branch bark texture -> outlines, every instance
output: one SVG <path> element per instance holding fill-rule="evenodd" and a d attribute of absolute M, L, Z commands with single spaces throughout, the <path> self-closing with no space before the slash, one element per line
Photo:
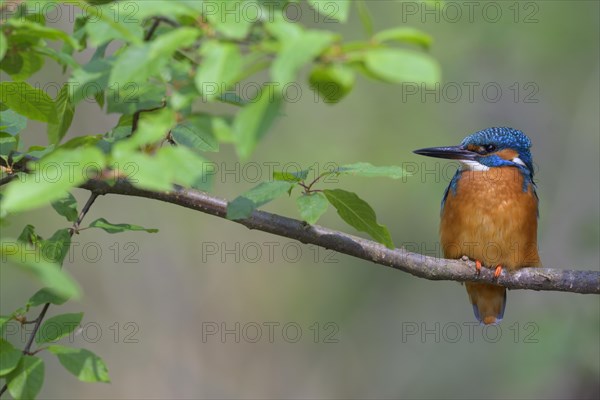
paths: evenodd
<path fill-rule="evenodd" d="M 504 271 L 499 278 L 494 278 L 493 270 L 483 267 L 480 274 L 475 274 L 475 263 L 471 261 L 443 259 L 426 256 L 399 248 L 391 250 L 376 242 L 315 225 L 309 225 L 301 221 L 270 213 L 256 210 L 249 218 L 234 221 L 251 229 L 255 229 L 296 240 L 306 244 L 312 244 L 409 273 L 415 276 L 431 280 L 448 280 L 462 282 L 496 283 L 510 289 L 522 289 L 569 292 L 584 294 L 600 294 L 600 271 L 567 270 L 547 268 L 524 268 L 513 273 Z M 222 218 L 226 218 L 227 201 L 202 192 L 186 189 L 179 189 L 169 192 L 154 192 L 137 188 L 125 181 L 120 181 L 112 186 L 100 181 L 90 180 L 80 187 L 98 194 L 114 194 L 147 198 L 167 202 Z"/>

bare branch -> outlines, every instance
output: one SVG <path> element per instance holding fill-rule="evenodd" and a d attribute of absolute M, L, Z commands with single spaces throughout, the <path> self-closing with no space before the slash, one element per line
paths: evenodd
<path fill-rule="evenodd" d="M 406 272 L 421 278 L 432 280 L 449 280 L 463 282 L 497 283 L 510 289 L 523 289 L 570 292 L 585 294 L 600 294 L 600 271 L 584 271 L 543 268 L 525 268 L 513 273 L 504 271 L 500 277 L 496 279 L 492 270 L 483 267 L 480 274 L 475 274 L 475 263 L 470 261 L 441 259 L 410 252 L 404 249 L 389 249 L 379 243 L 316 225 L 309 225 L 301 221 L 262 211 L 254 211 L 250 218 L 234 221 L 251 229 L 255 229 L 322 247 Z M 122 179 L 113 186 L 94 180 L 90 180 L 80 187 L 101 194 L 115 194 L 148 198 L 170 203 L 199 211 L 222 218 L 226 218 L 227 201 L 205 193 L 181 188 L 171 192 L 154 192 L 136 188 Z"/>

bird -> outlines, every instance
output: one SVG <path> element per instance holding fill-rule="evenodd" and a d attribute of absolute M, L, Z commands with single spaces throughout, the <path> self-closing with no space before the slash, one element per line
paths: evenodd
<path fill-rule="evenodd" d="M 531 151 L 531 140 L 522 131 L 508 127 L 492 127 L 474 133 L 464 138 L 460 145 L 419 149 L 413 152 L 420 155 L 459 161 L 460 165 L 445 191 L 442 199 L 439 231 L 442 251 L 445 258 L 458 259 L 466 256 L 475 262 L 476 273 L 480 273 L 482 265 L 494 269 L 494 277 L 498 278 L 505 271 L 512 272 L 521 268 L 542 266 L 537 245 L 538 207 L 539 201 L 534 180 L 534 169 Z M 497 324 L 503 319 L 506 303 L 506 288 L 494 283 L 465 282 L 465 287 L 476 318 L 485 325 Z"/>

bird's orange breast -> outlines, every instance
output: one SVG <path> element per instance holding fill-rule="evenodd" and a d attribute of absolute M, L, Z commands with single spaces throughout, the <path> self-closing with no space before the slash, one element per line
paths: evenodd
<path fill-rule="evenodd" d="M 459 258 L 465 255 L 474 260 L 480 260 L 485 266 L 494 266 L 499 264 L 508 270 L 541 265 L 537 247 L 537 213 L 538 201 L 531 184 L 525 192 L 523 188 L 524 178 L 517 167 L 498 167 L 485 171 L 463 171 L 456 185 L 456 190 L 449 190 L 442 212 L 440 229 L 442 249 L 446 258 Z"/>

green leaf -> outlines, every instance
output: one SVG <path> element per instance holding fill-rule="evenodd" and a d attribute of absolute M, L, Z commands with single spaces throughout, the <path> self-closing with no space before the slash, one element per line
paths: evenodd
<path fill-rule="evenodd" d="M 0 69 L 11 75 L 14 80 L 20 81 L 27 78 L 28 75 L 23 78 L 19 79 L 18 75 L 25 65 L 24 54 L 22 56 L 21 52 L 9 52 L 5 54 L 5 56 L 0 63 Z M 17 79 L 13 78 L 16 74 Z M 38 63 L 39 61 L 39 55 L 38 58 Z"/>
<path fill-rule="evenodd" d="M 361 199 L 354 193 L 339 189 L 327 190 L 322 191 L 329 201 L 336 209 L 340 217 L 347 223 L 359 231 L 368 233 L 373 239 L 391 249 L 395 248 L 389 232 L 386 227 L 377 223 L 375 212 L 368 203 Z"/>
<path fill-rule="evenodd" d="M 370 37 L 373 32 L 373 25 L 372 18 L 365 1 L 364 0 L 360 0 L 355 2 L 357 6 L 357 11 L 362 24 L 365 31 L 366 35 Z"/>
<path fill-rule="evenodd" d="M 154 16 L 164 17 L 176 19 L 179 17 L 190 17 L 195 19 L 200 16 L 200 11 L 205 4 L 200 3 L 198 7 L 194 8 L 194 2 L 182 2 L 170 0 L 154 0 L 152 1 L 147 1 L 143 3 L 143 7 L 136 9 L 135 16 L 138 18 L 143 19 Z"/>
<path fill-rule="evenodd" d="M 58 295 L 48 288 L 42 288 L 35 293 L 28 301 L 27 306 L 30 307 L 36 307 L 43 304 L 50 303 L 56 305 L 60 305 L 65 303 L 69 299 L 66 297 Z"/>
<path fill-rule="evenodd" d="M 176 122 L 176 116 L 174 111 L 168 108 L 164 108 L 153 112 L 142 113 L 138 125 L 138 130 L 131 137 L 126 140 L 119 141 L 114 147 L 113 152 L 113 156 L 121 158 L 120 152 L 134 151 L 143 146 L 155 143 L 165 138 Z"/>
<path fill-rule="evenodd" d="M 35 337 L 35 341 L 38 345 L 41 344 L 55 341 L 70 334 L 78 328 L 83 317 L 83 313 L 66 313 L 64 314 L 56 315 L 44 321 L 44 322 L 40 328 L 36 333 Z"/>
<path fill-rule="evenodd" d="M 284 42 L 288 40 L 294 40 L 298 38 L 304 32 L 300 24 L 291 23 L 282 16 L 281 15 L 268 21 L 265 25 L 267 31 L 281 42 Z"/>
<path fill-rule="evenodd" d="M 284 85 L 294 81 L 301 67 L 310 62 L 320 54 L 332 43 L 335 38 L 333 34 L 329 32 L 313 30 L 313 31 L 304 32 L 298 37 L 284 41 L 282 49 L 277 56 L 271 67 L 271 73 L 274 80 Z"/>
<path fill-rule="evenodd" d="M 95 100 L 99 107 L 103 110 L 104 106 L 106 98 L 105 92 L 98 92 L 94 97 Z"/>
<path fill-rule="evenodd" d="M 247 3 L 243 1 L 217 0 L 205 2 L 203 12 L 212 26 L 220 33 L 228 38 L 241 40 L 245 38 L 248 34 L 253 22 L 253 18 L 246 13 L 253 8 L 246 7 Z"/>
<path fill-rule="evenodd" d="M 187 187 L 192 187 L 200 189 L 205 189 L 210 184 L 210 180 L 206 173 L 208 170 L 206 160 L 199 155 L 194 151 L 182 146 L 162 147 L 156 154 L 156 160 L 165 170 L 169 171 L 171 182 Z"/>
<path fill-rule="evenodd" d="M 119 26 L 126 28 L 120 31 L 115 29 L 107 22 L 100 20 L 94 20 L 93 22 L 89 22 L 84 26 L 84 30 L 91 45 L 98 47 L 99 46 L 109 43 L 114 40 L 119 40 L 128 41 L 128 37 L 130 34 L 134 36 L 142 35 L 142 27 L 137 24 L 126 24 L 120 23 Z M 117 10 L 110 11 L 118 15 L 119 15 Z"/>
<path fill-rule="evenodd" d="M 132 134 L 133 115 L 122 115 L 119 119 L 117 125 L 112 128 L 105 136 L 110 142 L 119 141 L 127 138 Z"/>
<path fill-rule="evenodd" d="M 168 58 L 172 56 L 174 52 L 181 48 L 187 47 L 193 44 L 198 37 L 200 36 L 201 32 L 199 29 L 188 27 L 180 27 L 167 32 L 161 33 L 150 45 L 150 56 L 151 60 L 156 61 L 163 58 Z"/>
<path fill-rule="evenodd" d="M 34 245 L 41 246 L 42 240 L 44 239 L 35 232 L 35 227 L 30 224 L 26 225 L 17 239 L 20 242 Z"/>
<path fill-rule="evenodd" d="M 2 328 L 6 323 L 12 319 L 12 316 L 8 315 L 10 316 L 0 316 L 0 328 Z M 0 330 L 1 333 L 3 331 L 1 330 Z"/>
<path fill-rule="evenodd" d="M 86 23 L 85 28 L 91 40 L 95 45 L 99 45 L 111 39 L 118 39 L 138 45 L 142 43 L 143 30 L 139 19 L 132 15 L 132 3 L 128 2 L 110 2 L 114 4 L 109 4 L 99 7 L 91 7 L 84 5 L 80 6 L 89 17 L 93 17 L 93 23 Z"/>
<path fill-rule="evenodd" d="M 415 28 L 403 27 L 393 28 L 382 31 L 373 36 L 373 40 L 377 42 L 394 41 L 405 43 L 413 43 L 421 46 L 424 48 L 429 48 L 432 43 L 432 37 L 429 35 Z"/>
<path fill-rule="evenodd" d="M 27 123 L 27 118 L 21 115 L 16 113 L 12 110 L 9 109 L 4 111 L 0 112 L 0 131 L 5 132 L 13 136 L 17 134 L 25 128 Z"/>
<path fill-rule="evenodd" d="M 14 313 L 13 314 L 6 316 L 0 316 L 0 336 L 3 337 L 7 337 L 7 330 L 9 329 L 9 325 L 5 324 L 8 322 L 12 320 L 14 315 Z M 20 309 L 14 312 L 21 311 L 23 309 Z M 4 379 L 4 378 L 0 376 L 0 380 Z"/>
<path fill-rule="evenodd" d="M 108 86 L 108 82 L 113 66 L 111 59 L 100 58 L 92 60 L 81 68 L 74 70 L 70 82 L 71 103 L 75 105 L 84 99 L 88 102 L 95 97 L 98 93 L 102 93 Z M 116 92 L 110 97 L 119 96 L 119 92 Z"/>
<path fill-rule="evenodd" d="M 168 61 L 168 59 L 156 60 L 151 60 L 151 52 L 149 44 L 148 45 L 134 46 L 125 49 L 116 59 L 109 78 L 108 86 L 117 88 L 117 93 L 122 93 L 129 86 L 133 85 L 134 87 L 138 86 L 161 70 Z"/>
<path fill-rule="evenodd" d="M 68 228 L 57 230 L 49 239 L 41 241 L 41 249 L 43 257 L 48 261 L 62 265 L 63 262 L 69 250 L 71 242 L 71 236 Z"/>
<path fill-rule="evenodd" d="M 10 52 L 7 54 L 2 62 L 2 69 L 9 73 L 14 81 L 22 82 L 29 78 L 43 67 L 45 59 L 41 55 L 33 51 L 28 52 L 21 52 L 13 54 Z"/>
<path fill-rule="evenodd" d="M 84 147 L 92 147 L 98 144 L 102 139 L 103 135 L 100 134 L 96 135 L 90 135 L 78 136 L 71 139 L 59 146 L 62 149 L 74 149 Z"/>
<path fill-rule="evenodd" d="M 216 98 L 222 91 L 226 91 L 230 86 L 238 80 L 242 71 L 243 63 L 241 54 L 237 45 L 230 43 L 224 43 L 217 41 L 209 41 L 202 46 L 201 51 L 202 61 L 197 71 L 195 78 L 196 87 L 201 94 L 204 101 L 210 101 Z"/>
<path fill-rule="evenodd" d="M 87 47 L 87 43 L 88 37 L 85 27 L 89 20 L 88 15 L 85 13 L 76 16 L 74 21 L 72 35 L 73 38 L 78 41 L 79 48 L 83 48 Z M 61 50 L 61 52 L 72 55 L 75 50 L 71 45 L 65 44 Z"/>
<path fill-rule="evenodd" d="M 26 154 L 34 158 L 40 159 L 40 158 L 48 156 L 51 153 L 55 150 L 55 146 L 54 145 L 44 146 L 36 146 L 34 145 L 29 148 L 26 152 Z M 30 162 L 30 164 L 34 164 L 34 162 Z"/>
<path fill-rule="evenodd" d="M 261 183 L 228 203 L 227 210 L 227 218 L 231 220 L 243 219 L 249 217 L 254 210 L 259 207 L 287 193 L 291 189 L 294 184 L 286 181 L 271 181 Z"/>
<path fill-rule="evenodd" d="M 116 90 L 110 90 L 107 96 L 107 113 L 118 113 L 127 115 L 131 115 L 140 110 L 146 110 L 159 108 L 164 106 L 163 101 L 166 95 L 166 88 L 164 84 L 159 85 L 150 82 L 144 83 L 127 82 L 123 85 L 116 83 Z"/>
<path fill-rule="evenodd" d="M 137 187 L 150 190 L 161 191 L 173 190 L 173 183 L 185 186 L 199 187 L 208 182 L 205 178 L 206 168 L 204 159 L 195 152 L 183 146 L 171 146 L 159 148 L 152 156 L 125 147 L 121 147 L 119 142 L 118 152 L 116 144 L 113 154 L 113 161 L 118 165 L 123 166 L 120 173 L 128 179 L 131 183 Z M 132 168 L 124 168 L 128 165 Z"/>
<path fill-rule="evenodd" d="M 6 82 L 0 82 L 0 101 L 16 112 L 28 118 L 44 122 L 57 122 L 56 112 L 54 102 L 44 91 L 35 88 L 25 82 Z"/>
<path fill-rule="evenodd" d="M 1 31 L 0 34 L 0 61 L 3 59 L 8 49 L 8 42 L 5 36 Z"/>
<path fill-rule="evenodd" d="M 64 71 L 67 67 L 71 67 L 72 69 L 76 69 L 81 68 L 79 64 L 70 54 L 60 51 L 58 51 L 50 47 L 41 47 L 37 46 L 35 49 L 35 53 L 42 56 L 48 57 L 54 60 L 62 66 Z"/>
<path fill-rule="evenodd" d="M 106 366 L 102 359 L 90 351 L 85 349 L 78 349 L 57 345 L 48 346 L 49 351 L 57 356 L 63 367 L 77 377 L 80 381 L 87 382 L 110 382 L 110 380 Z"/>
<path fill-rule="evenodd" d="M 230 143 L 234 142 L 233 134 L 231 124 L 230 126 L 231 119 L 223 117 L 213 116 L 212 119 L 212 132 L 214 136 L 219 142 Z"/>
<path fill-rule="evenodd" d="M 89 228 L 99 228 L 109 233 L 119 233 L 127 231 L 144 231 L 150 233 L 154 233 L 158 232 L 158 229 L 148 229 L 137 225 L 127 224 L 113 224 L 104 219 L 105 218 L 100 218 L 90 223 Z"/>
<path fill-rule="evenodd" d="M 32 225 L 27 225 L 17 240 L 21 243 L 34 245 L 39 250 L 39 254 L 35 256 L 41 256 L 46 261 L 52 263 L 62 264 L 69 250 L 71 243 L 71 236 L 68 229 L 60 229 L 53 234 L 49 239 L 43 241 L 42 237 L 35 233 L 35 229 Z"/>
<path fill-rule="evenodd" d="M 242 159 L 249 157 L 258 142 L 271 126 L 275 118 L 278 114 L 283 100 L 280 91 L 275 89 L 274 85 L 266 85 L 261 88 L 258 99 L 242 108 L 235 117 L 233 124 L 233 134 L 237 152 Z"/>
<path fill-rule="evenodd" d="M 34 250 L 22 243 L 4 239 L 1 244 L 2 247 L 0 252 L 9 265 L 17 265 L 21 269 L 34 275 L 46 286 L 54 293 L 60 296 L 68 298 L 79 298 L 81 294 L 79 287 L 77 284 L 66 271 L 61 270 L 59 265 L 46 260 L 40 250 Z M 2 266 L 6 264 L 3 261 Z"/>
<path fill-rule="evenodd" d="M 376 48 L 367 52 L 365 58 L 365 63 L 368 70 L 373 74 L 382 80 L 396 83 L 407 82 L 434 84 L 440 81 L 440 72 L 438 64 L 431 58 L 424 54 L 404 49 L 386 49 Z"/>
<path fill-rule="evenodd" d="M 235 93 L 229 92 L 226 93 L 224 93 L 219 96 L 219 101 L 228 104 L 236 106 L 242 107 L 248 103 L 249 102 L 240 97 Z"/>
<path fill-rule="evenodd" d="M 0 376 L 4 376 L 16 368 L 23 354 L 20 350 L 16 349 L 13 345 L 4 339 L 0 338 Z"/>
<path fill-rule="evenodd" d="M 62 87 L 55 101 L 55 107 L 57 114 L 58 121 L 55 123 L 49 123 L 47 130 L 48 137 L 51 144 L 56 144 L 60 142 L 68 130 L 73 119 L 75 109 L 70 99 L 70 85 L 66 82 Z"/>
<path fill-rule="evenodd" d="M 350 4 L 353 2 L 346 0 L 308 0 L 308 3 L 323 17 L 323 22 L 327 23 L 327 22 L 331 23 L 335 20 L 342 22 L 346 22 L 348 18 Z"/>
<path fill-rule="evenodd" d="M 27 32 L 28 35 L 32 35 L 36 37 L 51 40 L 60 40 L 68 44 L 74 48 L 78 49 L 78 43 L 69 35 L 63 31 L 45 26 L 24 18 L 15 18 L 7 20 L 7 24 L 19 31 Z"/>
<path fill-rule="evenodd" d="M 6 377 L 9 392 L 14 399 L 33 399 L 37 396 L 43 384 L 44 378 L 44 363 L 42 359 L 34 356 L 24 355 L 21 359 L 17 367 L 9 374 Z"/>
<path fill-rule="evenodd" d="M 80 298 L 80 290 L 77 284 L 66 271 L 61 270 L 59 265 L 55 263 L 47 261 L 40 249 L 33 249 L 29 246 L 21 242 L 4 237 L 1 243 L 0 254 L 3 258 L 2 268 L 5 265 L 17 265 L 23 270 L 34 275 L 46 286 L 54 293 L 60 296 L 68 298 Z"/>
<path fill-rule="evenodd" d="M 12 152 L 16 150 L 18 145 L 17 138 L 5 132 L 0 132 L 0 156 L 6 159 L 7 156 Z"/>
<path fill-rule="evenodd" d="M 2 213 L 20 212 L 45 205 L 63 197 L 66 191 L 81 184 L 93 176 L 89 176 L 105 166 L 105 156 L 99 149 L 92 147 L 75 149 L 57 149 L 31 166 L 35 169 L 32 174 L 24 175 L 22 179 L 15 180 L 8 184 L 4 193 Z"/>
<path fill-rule="evenodd" d="M 67 220 L 71 222 L 75 222 L 78 217 L 77 202 L 74 196 L 68 191 L 65 196 L 60 198 L 56 200 L 51 203 L 52 206 L 59 215 L 64 216 Z"/>
<path fill-rule="evenodd" d="M 165 138 L 176 122 L 176 116 L 174 111 L 168 108 L 164 108 L 153 112 L 142 113 L 138 125 L 138 129 L 132 137 L 127 142 L 130 148 L 134 148 L 154 143 Z"/>
<path fill-rule="evenodd" d="M 304 181 L 307 177 L 310 169 L 292 173 L 284 171 L 273 171 L 273 179 L 281 181 L 295 182 L 299 182 Z"/>
<path fill-rule="evenodd" d="M 206 115 L 189 116 L 185 121 L 175 126 L 171 131 L 171 136 L 176 143 L 197 150 L 214 152 L 219 151 L 219 144 L 215 137 L 214 130 L 215 119 L 212 116 Z"/>
<path fill-rule="evenodd" d="M 177 49 L 191 45 L 200 33 L 197 29 L 186 27 L 182 27 L 163 34 L 158 38 L 152 42 L 137 46 L 133 46 L 128 48 L 120 54 L 116 60 L 110 76 L 109 83 L 109 87 L 118 87 L 120 91 L 125 90 L 127 85 L 138 84 L 142 84 L 151 77 L 158 74 L 169 62 L 172 55 Z"/>
<path fill-rule="evenodd" d="M 346 66 L 339 64 L 321 65 L 315 67 L 312 71 L 309 79 L 311 87 L 321 95 L 327 103 L 337 103 L 351 91 L 355 83 L 356 78 L 353 70 Z"/>
<path fill-rule="evenodd" d="M 369 163 L 363 162 L 353 164 L 345 165 L 339 167 L 332 171 L 327 171 L 321 175 L 339 174 L 359 176 L 370 177 L 388 177 L 394 179 L 399 179 L 406 176 L 406 173 L 403 168 L 396 166 L 374 166 Z"/>
<path fill-rule="evenodd" d="M 120 166 L 119 174 L 127 178 L 130 183 L 139 188 L 156 191 L 168 191 L 173 189 L 172 184 L 172 173 L 171 166 L 161 164 L 154 155 L 154 157 L 132 150 L 120 151 L 116 151 L 117 147 L 116 145 L 113 154 L 113 160 L 115 164 Z"/>
<path fill-rule="evenodd" d="M 303 220 L 312 225 L 317 222 L 321 215 L 326 212 L 329 203 L 326 197 L 322 193 L 316 192 L 318 193 L 304 194 L 297 198 L 296 202 L 301 215 Z"/>

